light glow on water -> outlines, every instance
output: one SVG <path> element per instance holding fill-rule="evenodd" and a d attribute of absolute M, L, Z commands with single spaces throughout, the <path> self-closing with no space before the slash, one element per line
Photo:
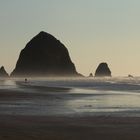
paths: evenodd
<path fill-rule="evenodd" d="M 60 79 L 32 79 L 30 78 L 26 84 L 23 79 L 12 79 L 0 81 L 0 96 L 2 97 L 0 100 L 0 114 L 13 114 L 15 113 L 19 115 L 84 115 L 88 114 L 93 115 L 110 115 L 114 114 L 125 115 L 130 116 L 128 115 L 140 116 L 140 78 L 128 79 L 130 78 L 114 78 L 94 79 L 96 78 L 90 79 L 86 78 L 78 79 L 68 79 L 64 78 Z M 4 89 L 4 94 L 3 92 Z"/>

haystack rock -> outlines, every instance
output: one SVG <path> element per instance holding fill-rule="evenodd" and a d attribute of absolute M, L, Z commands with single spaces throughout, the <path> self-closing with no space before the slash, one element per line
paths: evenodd
<path fill-rule="evenodd" d="M 79 76 L 81 75 L 77 73 L 75 66 L 71 60 L 67 48 L 58 40 L 53 36 L 47 33 L 42 31 L 32 39 L 31 40 L 21 52 L 15 68 L 11 74 L 11 76 L 55 76 Z"/>
<path fill-rule="evenodd" d="M 9 76 L 4 67 L 2 66 L 0 69 L 0 77 L 9 77 Z"/>
<path fill-rule="evenodd" d="M 97 77 L 109 76 L 110 77 L 111 76 L 111 72 L 109 68 L 107 63 L 100 63 L 96 70 L 95 75 Z"/>

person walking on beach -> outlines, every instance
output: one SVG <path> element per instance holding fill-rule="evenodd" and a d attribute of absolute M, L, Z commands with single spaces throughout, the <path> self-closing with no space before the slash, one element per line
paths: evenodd
<path fill-rule="evenodd" d="M 25 78 L 25 83 L 27 83 L 27 78 Z"/>

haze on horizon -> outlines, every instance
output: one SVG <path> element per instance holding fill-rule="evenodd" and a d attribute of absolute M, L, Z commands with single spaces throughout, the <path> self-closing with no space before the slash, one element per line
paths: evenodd
<path fill-rule="evenodd" d="M 137 62 L 140 58 L 139 51 L 140 53 L 140 43 L 139 39 L 140 33 L 140 21 L 139 17 L 140 13 L 139 4 L 140 6 L 140 0 L 86 0 L 76 0 L 78 1 L 73 0 L 69 1 L 63 0 L 29 0 L 31 1 L 23 0 L 25 1 L 20 0 L 6 1 L 0 0 L 0 20 L 1 18 L 0 27 L 0 66 L 4 65 L 9 74 L 15 67 L 16 62 L 19 56 L 20 51 L 24 48 L 28 41 L 42 30 L 49 33 L 53 35 L 58 39 L 68 48 L 72 61 L 74 62 L 78 72 L 88 76 L 90 72 L 94 72 L 100 62 L 107 62 L 112 72 L 112 76 L 124 76 L 130 74 L 140 76 L 140 64 Z"/>

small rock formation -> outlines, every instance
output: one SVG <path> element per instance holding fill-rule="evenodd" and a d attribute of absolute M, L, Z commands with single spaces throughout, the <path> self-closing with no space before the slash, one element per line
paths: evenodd
<path fill-rule="evenodd" d="M 129 74 L 128 77 L 130 78 L 134 78 L 132 77 L 134 76 Z"/>
<path fill-rule="evenodd" d="M 110 77 L 111 76 L 111 72 L 109 68 L 107 63 L 100 63 L 96 70 L 95 75 L 95 77 L 100 77 L 109 76 Z"/>
<path fill-rule="evenodd" d="M 21 52 L 15 68 L 11 74 L 11 76 L 55 76 L 79 76 L 81 75 L 77 73 L 75 66 L 72 62 L 67 49 L 62 43 L 53 36 L 47 33 L 42 31 L 37 35 L 29 42 L 28 42 L 26 46 Z"/>
<path fill-rule="evenodd" d="M 89 77 L 93 77 L 93 74 L 91 73 L 90 72 Z"/>
<path fill-rule="evenodd" d="M 6 72 L 4 67 L 3 65 L 0 69 L 0 77 L 9 77 L 8 73 Z"/>

